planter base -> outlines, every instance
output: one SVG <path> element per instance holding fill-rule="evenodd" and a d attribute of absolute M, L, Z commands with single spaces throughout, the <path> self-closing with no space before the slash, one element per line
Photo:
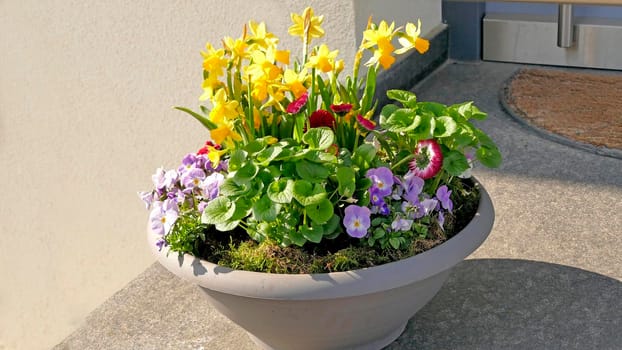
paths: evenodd
<path fill-rule="evenodd" d="M 351 348 L 349 349 L 356 350 L 374 350 L 381 349 L 390 344 L 400 336 L 404 332 L 407 322 L 406 322 L 383 338 L 379 339 L 367 344 L 365 344 Z M 260 349 L 269 350 L 282 350 L 280 349 L 276 349 L 265 343 L 250 333 L 247 332 L 249 337 Z"/>

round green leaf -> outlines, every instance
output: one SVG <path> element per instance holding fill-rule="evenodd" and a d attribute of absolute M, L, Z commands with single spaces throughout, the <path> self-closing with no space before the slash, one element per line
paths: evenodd
<path fill-rule="evenodd" d="M 202 217 L 202 222 L 208 224 L 213 224 L 213 225 L 225 223 L 227 221 L 232 218 L 236 210 L 235 202 L 226 197 L 218 197 L 208 203 L 203 212 Z"/>
<path fill-rule="evenodd" d="M 334 210 L 332 202 L 325 198 L 312 205 L 305 206 L 306 213 L 313 222 L 320 225 L 328 222 L 334 214 Z"/>
<path fill-rule="evenodd" d="M 308 181 L 304 180 L 298 180 L 294 182 L 293 191 L 293 196 L 301 205 L 306 206 L 319 203 L 319 202 L 327 197 L 327 194 L 321 184 L 314 185 Z"/>
<path fill-rule="evenodd" d="M 257 221 L 265 221 L 270 222 L 276 220 L 276 219 L 281 207 L 281 205 L 272 201 L 268 196 L 263 196 L 257 201 L 256 201 L 252 208 L 253 215 Z"/>
<path fill-rule="evenodd" d="M 394 111 L 384 122 L 381 127 L 386 129 L 391 132 L 404 132 L 412 130 L 416 128 L 420 124 L 421 120 L 421 116 L 417 114 L 415 109 L 405 108 L 401 108 Z"/>
<path fill-rule="evenodd" d="M 465 172 L 469 167 L 468 161 L 462 152 L 456 151 L 450 151 L 444 156 L 443 161 L 443 166 L 442 164 L 443 169 L 447 171 L 450 175 L 454 176 L 458 176 Z"/>
<path fill-rule="evenodd" d="M 310 162 L 306 160 L 302 160 L 295 163 L 296 173 L 303 179 L 312 182 L 320 182 L 326 179 L 330 174 L 329 170 L 325 166 L 321 164 Z"/>
<path fill-rule="evenodd" d="M 434 136 L 439 138 L 443 137 L 447 137 L 453 135 L 457 130 L 457 124 L 454 119 L 448 116 L 444 116 L 435 118 L 436 123 L 434 131 Z"/>
<path fill-rule="evenodd" d="M 267 195 L 270 200 L 276 203 L 285 204 L 292 202 L 293 195 L 294 181 L 290 179 L 280 178 L 269 185 L 267 189 Z"/>
<path fill-rule="evenodd" d="M 302 141 L 306 144 L 308 144 L 311 149 L 324 150 L 331 146 L 334 142 L 334 135 L 333 131 L 329 128 L 325 127 L 321 127 L 317 128 L 310 128 L 303 136 Z"/>
<path fill-rule="evenodd" d="M 308 227 L 303 225 L 299 229 L 300 232 L 305 239 L 314 243 L 320 243 L 324 233 L 323 228 L 320 226 L 314 226 Z"/>

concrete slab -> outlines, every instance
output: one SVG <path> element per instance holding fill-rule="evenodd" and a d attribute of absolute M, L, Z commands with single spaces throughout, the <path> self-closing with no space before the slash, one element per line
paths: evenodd
<path fill-rule="evenodd" d="M 494 201 L 497 219 L 490 237 L 469 259 L 457 266 L 437 296 L 412 319 L 403 335 L 386 349 L 622 349 L 622 224 L 622 161 L 559 144 L 540 137 L 508 116 L 499 105 L 498 93 L 503 83 L 520 65 L 488 62 L 468 63 L 449 62 L 414 88 L 420 99 L 451 103 L 472 100 L 483 110 L 489 112 L 490 118 L 478 124 L 497 141 L 505 159 L 503 166 L 496 170 L 476 169 L 475 174 L 486 187 Z M 91 314 L 84 325 L 54 349 L 254 349 L 253 345 L 242 329 L 221 316 L 207 304 L 198 288 L 176 278 L 155 263 Z"/>

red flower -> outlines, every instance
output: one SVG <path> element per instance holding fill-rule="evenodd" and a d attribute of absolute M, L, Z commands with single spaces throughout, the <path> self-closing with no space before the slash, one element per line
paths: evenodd
<path fill-rule="evenodd" d="M 443 156 L 440 147 L 436 141 L 432 139 L 419 141 L 414 152 L 415 157 L 409 164 L 410 171 L 417 176 L 425 180 L 434 177 L 441 169 L 443 161 Z"/>
<path fill-rule="evenodd" d="M 352 104 L 344 103 L 346 104 L 342 104 L 334 105 L 336 104 L 331 104 L 330 107 L 331 110 L 339 115 L 344 115 L 348 113 L 352 108 Z"/>
<path fill-rule="evenodd" d="M 205 146 L 200 149 L 197 151 L 197 155 L 208 154 L 209 152 L 209 148 L 211 148 L 215 150 L 219 150 L 221 149 L 221 145 L 213 143 L 211 140 L 207 140 L 209 141 L 206 141 Z"/>
<path fill-rule="evenodd" d="M 334 129 L 335 123 L 335 119 L 333 115 L 329 112 L 325 110 L 317 110 L 311 114 L 309 120 L 311 128 L 315 128 L 324 126 Z"/>
<path fill-rule="evenodd" d="M 287 113 L 294 114 L 298 113 L 305 105 L 307 103 L 308 97 L 308 93 L 305 92 L 303 95 L 289 104 L 286 109 Z"/>
<path fill-rule="evenodd" d="M 358 114 L 356 118 L 360 125 L 364 127 L 366 129 L 370 131 L 374 130 L 374 129 L 376 125 L 374 121 L 367 119 L 365 119 L 362 115 Z"/>

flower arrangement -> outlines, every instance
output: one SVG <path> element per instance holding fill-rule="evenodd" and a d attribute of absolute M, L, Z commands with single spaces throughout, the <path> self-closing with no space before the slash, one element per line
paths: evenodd
<path fill-rule="evenodd" d="M 289 34 L 302 39 L 302 56 L 296 60 L 278 46 L 279 39 L 267 30 L 265 23 L 248 22 L 239 38 L 224 37 L 221 49 L 207 44 L 203 56 L 203 93 L 199 99 L 210 103 L 197 112 L 181 107 L 176 108 L 188 113 L 208 129 L 211 137 L 197 152 L 186 155 L 177 169 L 158 169 L 152 177 L 155 189 L 140 194 L 150 212 L 149 219 L 152 231 L 160 235 L 159 247 L 167 246 L 173 252 L 186 253 L 234 268 L 273 272 L 328 272 L 368 266 L 403 258 L 446 240 L 459 230 L 460 222 L 470 220 L 478 201 L 476 185 L 467 179 L 475 161 L 492 168 L 500 165 L 501 157 L 495 143 L 469 120 L 483 120 L 487 116 L 470 102 L 449 106 L 432 102 L 422 102 L 410 91 L 389 90 L 386 95 L 395 102 L 380 108 L 374 100 L 377 72 L 391 68 L 398 55 L 414 50 L 422 54 L 428 50 L 429 42 L 420 37 L 421 22 L 398 27 L 383 21 L 377 24 L 370 19 L 355 57 L 352 74 L 342 79 L 344 63 L 326 44 L 312 45 L 325 34 L 322 28 L 323 16 L 316 16 L 310 7 L 299 14 L 293 14 Z M 309 265 L 297 262 L 312 259 Z M 359 74 L 362 66 L 366 71 L 363 77 Z"/>

